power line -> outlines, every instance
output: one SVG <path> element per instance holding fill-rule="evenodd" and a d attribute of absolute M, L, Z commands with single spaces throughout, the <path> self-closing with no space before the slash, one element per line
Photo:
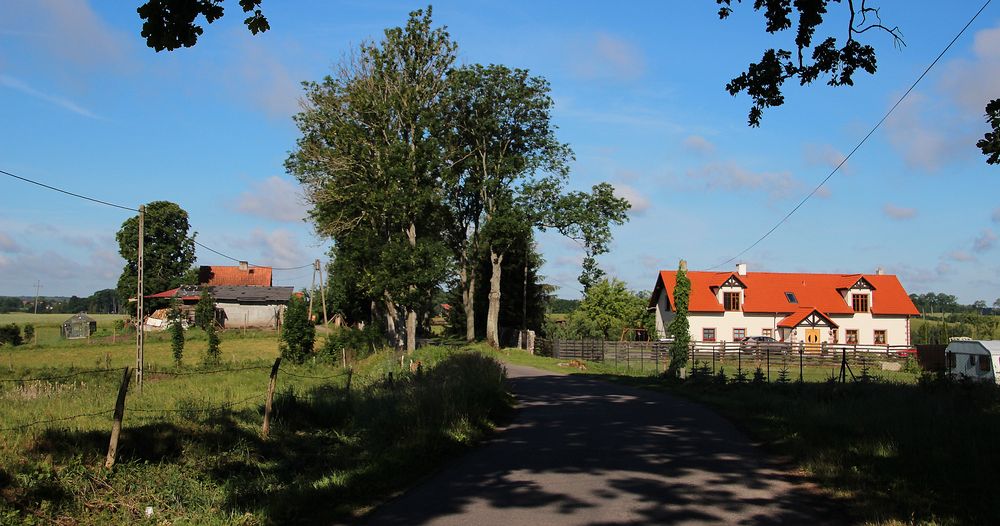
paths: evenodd
<path fill-rule="evenodd" d="M 207 246 L 199 242 L 192 237 L 191 240 L 198 246 L 227 259 L 237 262 L 241 262 L 248 261 L 233 257 Z M 310 263 L 294 267 L 270 267 L 266 265 L 261 265 L 250 263 L 247 264 L 254 267 L 271 268 L 272 270 L 285 271 L 296 270 L 313 266 L 314 263 Z"/>
<path fill-rule="evenodd" d="M 68 195 L 104 205 L 135 212 L 138 212 L 138 209 L 120 205 L 94 198 L 75 193 L 27 178 L 2 170 L 0 170 L 2 174 L 45 188 Z"/>
<path fill-rule="evenodd" d="M 837 173 L 840 169 L 867 141 L 881 126 L 919 83 L 972 24 L 991 2 L 993 0 L 987 0 L 983 5 L 933 61 L 910 86 L 888 111 L 861 140 L 815 188 L 808 194 L 789 212 L 769 230 L 752 244 L 734 256 L 708 269 L 713 270 L 728 264 L 754 248 L 782 225 L 818 191 L 823 185 Z"/>

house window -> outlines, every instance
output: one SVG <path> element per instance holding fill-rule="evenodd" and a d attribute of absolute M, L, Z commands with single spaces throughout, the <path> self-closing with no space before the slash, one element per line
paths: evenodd
<path fill-rule="evenodd" d="M 869 312 L 869 294 L 861 294 L 855 293 L 853 296 L 853 310 L 858 313 Z"/>
<path fill-rule="evenodd" d="M 887 340 L 886 334 L 886 330 L 874 330 L 874 344 L 879 345 L 885 345 Z"/>
<path fill-rule="evenodd" d="M 716 328 L 703 328 L 703 336 L 702 340 L 706 342 L 716 342 Z"/>
<path fill-rule="evenodd" d="M 792 292 L 784 292 L 786 299 L 789 303 L 796 304 L 798 303 L 797 299 L 794 293 Z"/>
<path fill-rule="evenodd" d="M 858 330 L 853 330 L 849 329 L 845 331 L 846 343 L 849 344 L 858 344 Z"/>
<path fill-rule="evenodd" d="M 990 356 L 984 355 L 979 355 L 979 372 L 990 372 Z"/>
<path fill-rule="evenodd" d="M 740 341 L 746 337 L 746 328 L 733 328 L 733 341 Z"/>
<path fill-rule="evenodd" d="M 767 337 L 773 337 L 773 330 L 768 328 L 766 328 L 762 330 L 762 336 Z"/>
<path fill-rule="evenodd" d="M 831 343 L 835 344 L 839 342 L 838 341 L 839 331 L 836 329 L 831 329 L 830 332 L 830 337 Z"/>
<path fill-rule="evenodd" d="M 726 311 L 740 311 L 740 292 L 724 292 L 724 305 Z"/>

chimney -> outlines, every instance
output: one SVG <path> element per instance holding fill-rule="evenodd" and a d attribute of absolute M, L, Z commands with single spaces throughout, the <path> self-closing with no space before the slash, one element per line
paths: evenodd
<path fill-rule="evenodd" d="M 679 262 L 679 269 L 686 271 L 687 271 L 687 264 L 686 260 L 682 259 Z"/>
<path fill-rule="evenodd" d="M 879 266 L 878 266 L 875 271 L 875 275 L 879 275 L 880 276 L 885 274 L 883 267 Z"/>
<path fill-rule="evenodd" d="M 246 261 L 239 261 L 239 267 L 240 271 L 247 272 L 248 272 L 249 268 L 248 262 Z"/>
<path fill-rule="evenodd" d="M 741 276 L 745 276 L 747 273 L 747 264 L 745 263 L 738 263 L 736 267 L 737 273 L 737 274 Z"/>

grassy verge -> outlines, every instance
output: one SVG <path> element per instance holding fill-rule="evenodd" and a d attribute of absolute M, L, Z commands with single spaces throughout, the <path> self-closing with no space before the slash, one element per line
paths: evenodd
<path fill-rule="evenodd" d="M 477 352 L 428 348 L 413 356 L 422 363 L 419 373 L 412 373 L 391 353 L 378 353 L 356 364 L 348 391 L 345 371 L 326 365 L 285 366 L 279 371 L 274 420 L 268 441 L 259 435 L 270 361 L 242 361 L 232 370 L 207 374 L 197 368 L 172 369 L 165 366 L 147 375 L 143 393 L 129 392 L 117 466 L 112 470 L 101 469 L 110 431 L 110 415 L 104 414 L 0 433 L 0 524 L 104 524 L 108 523 L 251 524 L 324 523 L 352 518 L 432 470 L 445 459 L 480 439 L 509 407 L 501 364 Z M 120 370 L 42 381 L 0 383 L 0 429 L 32 421 L 112 408 Z M 0 378 L 23 378 L 24 368 L 0 373 Z"/>
<path fill-rule="evenodd" d="M 505 361 L 573 374 L 588 374 L 641 387 L 664 390 L 705 403 L 737 423 L 775 455 L 786 458 L 832 494 L 843 498 L 860 522 L 879 524 L 992 524 L 1000 522 L 1000 514 L 989 497 L 1000 490 L 1000 456 L 994 443 L 1000 434 L 1000 391 L 994 385 L 951 382 L 931 379 L 907 383 L 892 381 L 846 384 L 815 382 L 780 384 L 722 384 L 712 377 L 695 377 L 684 382 L 667 382 L 654 375 L 626 375 L 609 371 L 606 365 L 588 363 L 587 371 L 557 365 L 566 361 L 534 356 L 515 350 L 505 350 L 500 353 Z"/>

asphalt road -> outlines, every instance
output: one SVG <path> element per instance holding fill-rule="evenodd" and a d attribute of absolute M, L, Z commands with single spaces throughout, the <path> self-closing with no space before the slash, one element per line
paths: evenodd
<path fill-rule="evenodd" d="M 723 524 L 822 524 L 842 522 L 824 499 L 802 482 L 774 467 L 735 426 L 702 406 L 662 393 L 652 392 L 578 376 L 563 376 L 522 366 L 508 365 L 509 380 L 520 404 L 514 421 L 485 445 L 456 460 L 435 475 L 384 506 L 367 519 L 368 524 L 498 525 Z"/>

